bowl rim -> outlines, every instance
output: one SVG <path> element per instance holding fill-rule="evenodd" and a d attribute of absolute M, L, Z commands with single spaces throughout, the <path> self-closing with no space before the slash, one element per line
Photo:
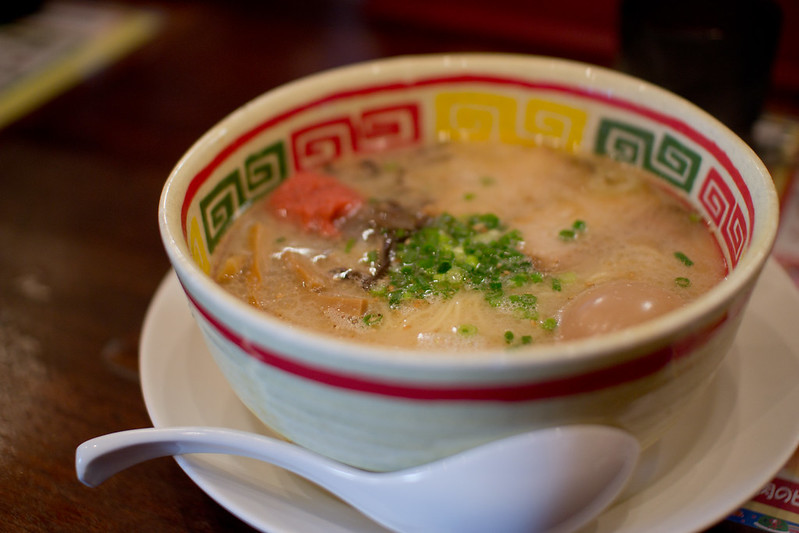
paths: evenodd
<path fill-rule="evenodd" d="M 434 54 L 396 56 L 337 67 L 303 77 L 269 90 L 238 108 L 215 124 L 188 149 L 171 171 L 163 187 L 158 208 L 159 228 L 163 244 L 185 292 L 196 309 L 213 306 L 213 316 L 249 338 L 270 337 L 270 348 L 286 357 L 300 359 L 321 367 L 359 369 L 386 367 L 435 371 L 459 368 L 474 370 L 511 369 L 530 366 L 556 368 L 574 364 L 604 366 L 620 358 L 635 358 L 637 347 L 664 346 L 682 331 L 719 313 L 729 301 L 755 281 L 770 254 L 776 235 L 779 207 L 776 191 L 764 164 L 747 144 L 718 120 L 685 99 L 657 86 L 612 69 L 572 60 L 541 56 L 489 52 L 485 53 Z M 668 104 L 677 117 L 696 117 L 698 125 L 691 126 L 716 144 L 720 141 L 735 148 L 731 156 L 739 169 L 744 161 L 763 184 L 761 201 L 768 207 L 757 219 L 749 247 L 725 279 L 699 298 L 672 312 L 644 323 L 615 332 L 589 338 L 534 345 L 519 349 L 481 350 L 470 351 L 467 357 L 452 351 L 402 348 L 352 341 L 321 333 L 280 320 L 250 306 L 226 291 L 201 270 L 192 257 L 183 235 L 180 205 L 185 191 L 181 179 L 189 181 L 194 174 L 191 169 L 207 150 L 217 147 L 236 130 L 235 125 L 246 123 L 246 116 L 255 109 L 288 99 L 299 101 L 307 94 L 328 94 L 344 86 L 345 80 L 370 76 L 376 79 L 412 79 L 423 74 L 477 69 L 496 74 L 517 74 L 520 67 L 534 68 L 547 73 L 559 82 L 572 81 L 611 97 L 632 101 L 646 108 L 654 108 L 656 103 Z M 650 98 L 654 104 L 640 102 L 642 95 Z"/>

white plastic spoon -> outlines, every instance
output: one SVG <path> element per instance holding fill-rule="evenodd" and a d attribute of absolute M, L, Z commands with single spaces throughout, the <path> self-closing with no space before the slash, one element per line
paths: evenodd
<path fill-rule="evenodd" d="M 328 459 L 295 445 L 260 435 L 228 429 L 195 427 L 140 429 L 119 432 L 91 439 L 76 449 L 76 475 L 86 485 L 97 486 L 113 474 L 143 461 L 159 457 L 192 453 L 219 453 L 246 456 L 265 461 L 293 472 L 327 489 L 380 524 L 399 532 L 467 533 L 472 532 L 532 532 L 563 533 L 576 530 L 602 512 L 619 494 L 635 468 L 640 451 L 638 440 L 622 430 L 604 426 L 576 425 L 534 431 L 495 441 L 425 465 L 388 473 L 367 472 Z"/>

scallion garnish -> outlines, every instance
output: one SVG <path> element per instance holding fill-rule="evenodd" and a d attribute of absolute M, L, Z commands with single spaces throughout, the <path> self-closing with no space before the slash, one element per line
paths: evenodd
<path fill-rule="evenodd" d="M 493 306 L 507 305 L 525 316 L 534 316 L 535 298 L 532 294 L 517 294 L 523 287 L 542 282 L 544 276 L 535 270 L 531 258 L 520 251 L 521 235 L 517 230 L 510 230 L 504 226 L 496 215 L 488 213 L 459 217 L 443 214 L 431 220 L 424 226 L 410 233 L 405 240 L 397 243 L 385 282 L 371 290 L 374 294 L 386 297 L 390 305 L 395 307 L 408 300 L 435 297 L 449 298 L 460 289 L 480 290 L 489 304 Z"/>
<path fill-rule="evenodd" d="M 457 330 L 458 333 L 465 336 L 469 336 L 473 335 L 477 333 L 477 327 L 471 324 L 465 324 L 458 327 Z"/>
<path fill-rule="evenodd" d="M 548 331 L 552 331 L 557 328 L 558 324 L 557 319 L 553 317 L 551 317 L 544 320 L 540 323 L 540 326 L 544 329 Z"/>
<path fill-rule="evenodd" d="M 576 233 L 574 230 L 570 229 L 564 229 L 559 232 L 559 238 L 564 241 L 571 241 L 575 239 L 576 237 Z"/>
<path fill-rule="evenodd" d="M 694 263 L 691 259 L 687 257 L 687 255 L 682 252 L 678 251 L 674 253 L 674 256 L 686 266 L 692 266 Z"/>
<path fill-rule="evenodd" d="M 559 233 L 559 238 L 564 241 L 572 241 L 576 239 L 581 233 L 585 232 L 587 226 L 585 221 L 581 220 L 575 220 L 570 228 L 561 230 Z"/>
<path fill-rule="evenodd" d="M 383 315 L 379 313 L 370 313 L 363 316 L 363 323 L 370 327 L 378 325 L 383 319 Z"/>

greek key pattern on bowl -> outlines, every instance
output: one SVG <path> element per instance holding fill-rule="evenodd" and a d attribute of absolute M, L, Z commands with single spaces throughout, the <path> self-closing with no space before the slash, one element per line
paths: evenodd
<path fill-rule="evenodd" d="M 573 150 L 582 147 L 653 172 L 672 186 L 697 199 L 716 228 L 730 268 L 736 266 L 752 234 L 751 197 L 738 172 L 714 143 L 684 124 L 658 112 L 600 94 L 571 87 L 507 79 L 469 77 L 463 80 L 431 79 L 417 85 L 389 84 L 322 96 L 257 125 L 224 150 L 197 179 L 184 204 L 184 232 L 196 263 L 207 270 L 208 258 L 239 211 L 270 191 L 292 172 L 316 168 L 348 155 L 412 146 L 424 142 L 447 141 L 488 141 L 518 144 L 542 144 Z M 368 94 L 364 104 L 356 98 Z M 234 171 L 224 165 L 236 164 Z"/>
<path fill-rule="evenodd" d="M 284 143 L 280 141 L 250 153 L 245 158 L 242 167 L 234 170 L 221 179 L 207 194 L 200 199 L 199 208 L 208 248 L 208 253 L 212 253 L 225 231 L 232 222 L 236 214 L 240 209 L 269 192 L 287 176 L 287 169 Z M 204 248 L 197 253 L 205 253 Z M 198 246 L 193 241 L 191 246 Z"/>
<path fill-rule="evenodd" d="M 538 98 L 520 99 L 516 97 L 493 93 L 472 91 L 441 92 L 434 99 L 435 117 L 435 128 L 439 140 L 472 141 L 493 141 L 511 144 L 548 144 L 572 150 L 581 144 L 588 114 L 584 110 L 557 102 Z"/>
<path fill-rule="evenodd" d="M 298 171 L 321 166 L 348 154 L 372 152 L 413 145 L 420 140 L 420 116 L 418 103 L 408 103 L 368 109 L 354 115 L 344 115 L 306 125 L 291 134 L 291 144 L 295 167 Z"/>
<path fill-rule="evenodd" d="M 658 138 L 654 132 L 631 124 L 604 118 L 600 123 L 596 138 L 595 152 L 648 170 L 665 179 L 690 194 L 702 162 L 701 155 L 667 133 Z"/>
<path fill-rule="evenodd" d="M 731 267 L 735 266 L 741 257 L 749 236 L 749 229 L 746 217 L 736 200 L 733 192 L 723 179 L 717 170 L 711 168 L 699 192 L 699 200 L 708 216 L 718 229 L 726 246 Z"/>

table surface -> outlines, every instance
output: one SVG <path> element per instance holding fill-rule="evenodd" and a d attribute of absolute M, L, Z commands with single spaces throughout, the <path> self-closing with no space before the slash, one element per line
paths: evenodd
<path fill-rule="evenodd" d="M 168 458 L 151 461 L 122 473 L 93 490 L 78 483 L 74 469 L 74 448 L 89 438 L 114 431 L 151 425 L 142 400 L 137 369 L 139 332 L 147 305 L 169 266 L 158 235 L 156 207 L 163 182 L 177 159 L 203 132 L 236 107 L 267 90 L 308 73 L 356 61 L 398 54 L 481 50 L 540 53 L 527 45 L 426 28 L 410 31 L 405 26 L 362 13 L 357 2 L 318 3 L 300 2 L 228 2 L 139 3 L 159 11 L 161 29 L 143 46 L 0 131 L 0 529 L 7 531 L 249 531 L 248 527 L 210 499 Z M 730 531 L 736 526 L 721 524 L 714 531 Z"/>

